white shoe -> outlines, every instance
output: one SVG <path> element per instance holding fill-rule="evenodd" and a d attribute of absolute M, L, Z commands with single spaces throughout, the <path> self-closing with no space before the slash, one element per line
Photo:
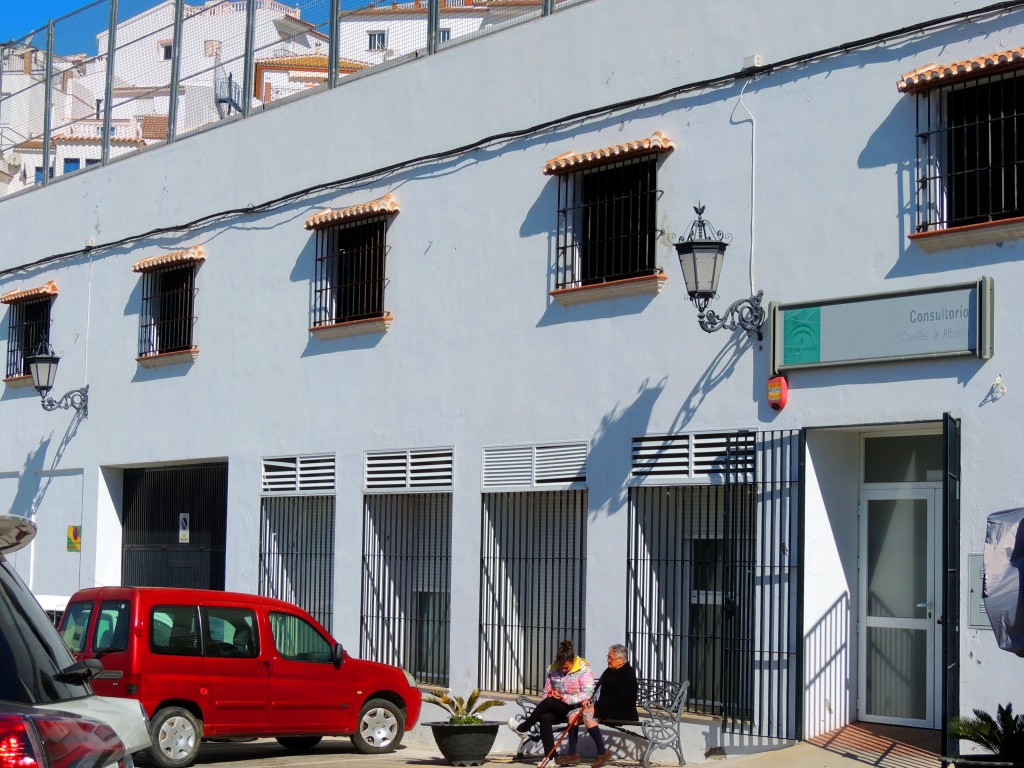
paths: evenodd
<path fill-rule="evenodd" d="M 513 716 L 508 719 L 507 724 L 514 734 L 521 739 L 525 739 L 528 737 L 528 733 L 520 731 L 518 728 L 522 721 L 517 716 Z"/>

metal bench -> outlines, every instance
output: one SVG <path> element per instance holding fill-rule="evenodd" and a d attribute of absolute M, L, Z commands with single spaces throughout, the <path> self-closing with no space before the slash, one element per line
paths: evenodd
<path fill-rule="evenodd" d="M 628 736 L 646 742 L 646 747 L 639 763 L 645 768 L 650 768 L 652 754 L 658 749 L 671 749 L 676 755 L 680 766 L 685 765 L 682 747 L 680 724 L 687 701 L 689 682 L 678 683 L 663 681 L 640 679 L 638 683 L 637 708 L 641 719 L 634 721 L 602 720 L 600 726 L 614 729 Z M 520 695 L 515 701 L 522 709 L 524 718 L 529 716 L 538 703 L 536 699 Z M 539 730 L 535 728 L 528 733 L 516 755 L 517 760 L 526 756 L 523 750 L 527 743 L 540 741 Z M 556 725 L 556 733 L 564 730 L 568 724 Z M 628 729 L 639 727 L 640 732 Z"/>

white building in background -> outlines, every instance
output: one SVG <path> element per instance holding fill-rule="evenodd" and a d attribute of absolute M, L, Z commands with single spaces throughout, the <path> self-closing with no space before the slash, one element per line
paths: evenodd
<path fill-rule="evenodd" d="M 952 715 L 1014 699 L 1020 660 L 998 649 L 982 615 L 978 562 L 989 512 L 1021 505 L 1023 322 L 1008 299 L 1021 279 L 1021 182 L 1013 142 L 976 105 L 1000 102 L 1002 119 L 1024 130 L 1013 88 L 1024 75 L 1021 50 L 1004 48 L 1024 32 L 1024 3 L 862 4 L 707 2 L 589 0 L 560 6 L 553 15 L 419 59 L 0 203 L 0 288 L 8 362 L 1 396 L 0 509 L 33 517 L 42 533 L 15 561 L 35 591 L 58 596 L 92 584 L 195 583 L 283 596 L 309 608 L 355 653 L 407 666 L 425 683 L 508 694 L 536 688 L 559 640 L 569 636 L 593 660 L 612 642 L 627 642 L 642 677 L 690 680 L 692 719 L 683 723 L 686 760 L 773 747 L 860 720 L 940 730 Z M 764 291 L 763 340 L 739 330 L 702 331 L 685 289 L 674 243 L 688 232 L 697 207 L 729 244 L 712 311 Z M 62 356 L 53 398 L 88 384 L 88 414 L 40 409 L 24 360 L 43 341 Z"/>

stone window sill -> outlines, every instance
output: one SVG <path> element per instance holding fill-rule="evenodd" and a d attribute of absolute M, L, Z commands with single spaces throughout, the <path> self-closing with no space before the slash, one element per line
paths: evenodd
<path fill-rule="evenodd" d="M 667 278 L 666 274 L 661 273 L 597 284 L 552 290 L 549 295 L 564 306 L 573 306 L 581 304 L 637 295 L 653 295 L 659 293 Z"/>
<path fill-rule="evenodd" d="M 918 233 L 909 235 L 909 239 L 927 252 L 931 253 L 965 247 L 998 243 L 1010 240 L 1024 239 L 1024 216 L 992 222 L 987 222 Z"/>
<path fill-rule="evenodd" d="M 6 386 L 10 388 L 20 388 L 32 385 L 32 379 L 30 375 L 22 375 L 5 378 L 3 381 Z"/>
<path fill-rule="evenodd" d="M 136 362 L 143 367 L 148 368 L 156 368 L 182 364 L 189 364 L 194 362 L 198 358 L 199 352 L 199 348 L 191 348 L 193 349 L 144 356 L 136 358 Z"/>
<path fill-rule="evenodd" d="M 389 313 L 385 313 L 382 317 L 357 320 L 313 327 L 308 330 L 316 339 L 325 340 L 372 334 L 382 334 L 387 332 L 393 321 L 393 316 Z"/>

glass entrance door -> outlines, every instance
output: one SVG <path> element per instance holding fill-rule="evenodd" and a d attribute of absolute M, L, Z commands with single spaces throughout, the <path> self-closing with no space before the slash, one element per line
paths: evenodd
<path fill-rule="evenodd" d="M 938 511 L 941 507 L 941 491 L 932 484 L 902 484 L 891 489 L 862 489 L 860 532 L 860 603 L 858 719 L 929 728 L 936 728 L 939 715 L 939 663 L 937 623 L 939 616 L 940 576 L 937 564 L 939 530 Z"/>

